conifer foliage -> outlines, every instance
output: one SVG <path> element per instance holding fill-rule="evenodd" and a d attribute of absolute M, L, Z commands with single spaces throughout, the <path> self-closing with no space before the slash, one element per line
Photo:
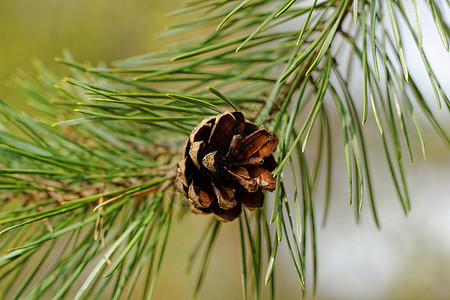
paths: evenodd
<path fill-rule="evenodd" d="M 427 153 L 420 123 L 426 118 L 446 144 L 450 144 L 448 134 L 433 114 L 432 106 L 448 111 L 450 103 L 422 48 L 423 35 L 430 30 L 437 30 L 447 52 L 450 33 L 448 18 L 449 1 L 426 0 L 436 27 L 423 30 L 417 1 L 331 0 L 305 2 L 292 0 L 194 0 L 171 15 L 186 14 L 185 22 L 171 27 L 160 36 L 179 35 L 181 41 L 167 50 L 137 56 L 115 62 L 106 67 L 79 63 L 66 51 L 58 61 L 68 66 L 67 78 L 61 80 L 38 61 L 34 62 L 39 74 L 37 81 L 22 74 L 13 78 L 12 85 L 40 112 L 33 116 L 15 111 L 0 101 L 0 299 L 96 298 L 133 299 L 138 294 L 150 299 L 156 287 L 173 218 L 189 211 L 189 202 L 183 194 L 176 192 L 177 162 L 183 150 L 183 144 L 201 120 L 231 111 L 240 111 L 255 129 L 274 133 L 278 146 L 274 156 L 277 165 L 266 169 L 272 172 L 267 190 L 274 190 L 274 198 L 258 199 L 253 211 L 242 210 L 238 218 L 242 267 L 243 298 L 250 294 L 259 299 L 262 290 L 274 296 L 275 280 L 273 273 L 279 243 L 286 243 L 302 289 L 315 289 L 317 272 L 316 218 L 315 203 L 324 200 L 326 218 L 331 201 L 330 195 L 334 160 L 343 159 L 346 163 L 350 203 L 359 219 L 363 207 L 371 212 L 375 225 L 379 225 L 368 157 L 370 150 L 366 145 L 364 124 L 370 117 L 376 122 L 385 154 L 389 174 L 405 214 L 411 209 L 403 164 L 413 162 L 410 139 L 419 139 L 424 157 Z M 405 33 L 413 36 L 434 92 L 434 101 L 426 98 L 408 68 L 403 46 Z M 211 220 L 199 246 L 203 248 L 198 281 L 193 288 L 195 295 L 199 292 L 210 255 L 222 224 L 211 215 Z M 351 76 L 361 80 L 362 95 L 349 89 Z M 201 30 L 193 40 L 183 40 L 184 33 Z M 337 157 L 331 145 L 343 147 L 345 156 Z M 314 196 L 319 186 L 327 192 L 325 200 Z M 341 134 L 332 133 L 333 119 L 339 122 Z M 306 264 L 312 265 L 312 278 L 306 277 Z M 312 151 L 313 161 L 304 157 L 307 151 Z M 262 175 L 246 176 L 256 182 Z M 138 280 L 144 280 L 146 285 L 137 285 Z M 194 187 L 188 193 L 197 195 Z"/>

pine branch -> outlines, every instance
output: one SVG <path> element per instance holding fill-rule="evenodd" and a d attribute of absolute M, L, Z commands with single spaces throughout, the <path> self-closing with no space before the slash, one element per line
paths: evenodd
<path fill-rule="evenodd" d="M 403 49 L 404 35 L 398 25 L 403 22 L 416 43 L 440 109 L 450 108 L 450 103 L 421 46 L 424 34 L 416 1 L 412 1 L 413 15 L 409 15 L 402 1 L 316 1 L 307 5 L 293 1 L 193 1 L 173 14 L 196 13 L 198 17 L 173 26 L 162 35 L 179 35 L 199 29 L 209 32 L 166 51 L 141 55 L 115 62 L 109 68 L 77 63 L 67 51 L 57 60 L 67 66 L 71 73 L 62 81 L 37 61 L 33 62 L 40 73 L 38 82 L 21 73 L 11 79 L 10 86 L 22 93 L 40 113 L 34 116 L 16 112 L 0 101 L 0 149 L 1 229 L 0 266 L 1 296 L 30 299 L 45 297 L 61 298 L 73 292 L 77 298 L 108 293 L 107 286 L 112 286 L 112 299 L 132 298 L 138 278 L 146 278 L 145 298 L 153 295 L 162 264 L 173 213 L 186 214 L 188 205 L 175 191 L 174 182 L 176 165 L 182 144 L 193 128 L 205 117 L 229 110 L 242 111 L 247 118 L 274 130 L 279 137 L 277 177 L 274 202 L 266 201 L 265 207 L 240 217 L 241 258 L 244 298 L 249 294 L 247 286 L 252 284 L 255 299 L 261 296 L 263 275 L 266 284 L 271 281 L 271 295 L 275 298 L 274 269 L 279 244 L 286 242 L 301 288 L 316 290 L 317 268 L 317 226 L 316 195 L 323 173 L 326 179 L 325 219 L 332 206 L 330 195 L 333 178 L 334 147 L 336 139 L 344 149 L 349 189 L 349 203 L 354 206 L 358 221 L 367 200 L 376 225 L 380 227 L 370 169 L 364 124 L 373 117 L 379 131 L 393 185 L 405 214 L 411 209 L 403 160 L 406 155 L 413 162 L 412 139 L 417 138 L 426 157 L 426 144 L 419 115 L 423 113 L 448 147 L 450 142 L 446 129 L 441 126 L 408 68 Z M 204 236 L 208 236 L 195 293 L 199 293 L 214 243 L 219 234 L 219 223 L 214 221 Z M 444 47 L 448 51 L 449 26 L 440 8 L 448 3 L 427 2 Z M 349 88 L 350 76 L 357 69 L 363 88 L 363 99 Z M 335 138 L 333 115 L 338 119 L 342 135 Z M 306 265 L 312 263 L 313 279 L 306 278 Z M 313 162 L 307 159 L 305 154 L 314 154 Z M 311 248 L 312 258 L 306 257 L 307 248 Z M 271 218 L 267 219 L 268 207 L 272 207 Z M 269 231 L 274 222 L 275 236 Z M 81 287 L 74 283 L 82 278 Z M 32 272 L 21 273 L 30 267 Z M 174 203 L 181 203 L 176 210 Z"/>

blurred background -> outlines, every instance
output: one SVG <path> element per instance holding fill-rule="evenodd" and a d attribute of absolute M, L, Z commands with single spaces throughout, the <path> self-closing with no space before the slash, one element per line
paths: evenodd
<path fill-rule="evenodd" d="M 162 31 L 167 25 L 176 22 L 177 18 L 166 18 L 164 14 L 181 6 L 183 0 L 172 0 L 168 1 L 156 0 L 141 1 L 137 0 L 120 1 L 116 0 L 67 0 L 63 1 L 53 0 L 32 1 L 28 0 L 0 0 L 0 38 L 2 42 L 0 46 L 0 97 L 15 105 L 17 96 L 9 91 L 3 84 L 8 77 L 18 69 L 22 69 L 31 73 L 34 71 L 31 63 L 31 58 L 37 58 L 43 61 L 48 68 L 56 72 L 62 76 L 66 75 L 66 67 L 54 61 L 54 57 L 61 57 L 63 48 L 68 48 L 79 62 L 89 61 L 95 64 L 102 62 L 109 62 L 142 53 L 159 50 L 166 44 L 176 39 L 154 40 L 154 34 Z"/>
<path fill-rule="evenodd" d="M 406 167 L 413 207 L 409 216 L 404 216 L 393 189 L 374 120 L 370 120 L 366 127 L 378 210 L 382 229 L 377 231 L 366 205 L 360 225 L 355 223 L 353 209 L 348 204 L 347 180 L 342 146 L 337 143 L 335 147 L 336 161 L 331 211 L 327 225 L 318 230 L 319 272 L 317 299 L 450 299 L 450 158 L 448 150 L 426 121 L 422 122 L 427 145 L 427 161 L 423 159 L 416 135 L 413 142 L 414 165 Z M 5 86 L 4 82 L 20 68 L 35 76 L 30 59 L 37 57 L 62 78 L 67 74 L 66 68 L 53 61 L 67 47 L 78 61 L 107 62 L 161 49 L 180 38 L 158 40 L 152 37 L 168 25 L 178 22 L 176 17 L 164 18 L 167 12 L 181 7 L 183 0 L 130 0 L 126 1 L 112 0 L 39 0 L 0 0 L 0 98 L 16 109 L 27 110 L 25 101 Z M 190 299 L 194 286 L 195 274 L 186 274 L 187 259 L 207 222 L 206 218 L 189 216 L 182 223 L 176 222 L 170 238 L 161 276 L 154 299 Z M 199 299 L 241 299 L 238 223 L 223 225 Z M 421 16 L 424 29 L 424 49 L 429 52 L 432 65 L 448 92 L 450 85 L 450 55 L 444 50 L 429 15 L 424 10 Z M 276 279 L 278 284 L 277 299 L 299 299 L 301 292 L 287 250 L 282 247 L 278 256 Z M 408 64 L 415 77 L 425 72 L 414 49 L 413 43 L 411 39 L 405 46 Z M 419 77 L 432 107 L 437 107 L 427 76 Z M 322 199 L 320 192 L 317 198 L 318 225 L 322 222 Z M 450 121 L 446 112 L 438 112 L 446 128 L 450 127 Z"/>

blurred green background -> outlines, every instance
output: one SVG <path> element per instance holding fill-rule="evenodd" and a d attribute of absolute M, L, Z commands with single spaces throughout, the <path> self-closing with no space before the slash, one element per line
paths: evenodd
<path fill-rule="evenodd" d="M 369 122 L 368 127 L 372 163 L 372 172 L 376 179 L 376 195 L 383 231 L 377 231 L 367 210 L 360 225 L 355 225 L 352 208 L 348 206 L 345 164 L 343 160 L 337 162 L 335 182 L 329 224 L 319 231 L 319 284 L 317 299 L 448 299 L 450 291 L 450 211 L 448 182 L 450 166 L 448 152 L 428 126 L 424 128 L 428 146 L 428 158 L 426 162 L 421 158 L 418 142 L 415 146 L 415 164 L 407 169 L 412 198 L 412 213 L 407 219 L 403 216 L 388 176 L 384 158 L 375 126 Z M 0 97 L 16 109 L 26 109 L 25 101 L 3 84 L 18 68 L 35 75 L 30 58 L 37 57 L 62 78 L 68 73 L 66 67 L 54 62 L 54 58 L 61 55 L 62 49 L 69 48 L 77 61 L 89 61 L 95 64 L 102 61 L 107 63 L 130 56 L 162 49 L 169 43 L 176 42 L 180 37 L 162 40 L 155 39 L 154 35 L 169 25 L 177 22 L 177 18 L 164 18 L 167 12 L 181 7 L 183 0 L 127 0 L 92 0 L 0 0 Z M 190 216 L 183 223 L 175 222 L 169 243 L 159 284 L 156 290 L 155 299 L 191 299 L 195 276 L 185 274 L 187 258 L 207 222 L 206 217 Z M 239 246 L 237 224 L 226 224 L 223 228 L 208 271 L 200 299 L 241 299 Z M 277 291 L 278 299 L 299 299 L 301 293 L 287 250 L 283 246 L 278 255 L 278 269 L 276 275 L 279 286 Z M 337 144 L 335 149 L 338 156 L 343 158 L 341 145 Z M 442 47 L 437 36 L 436 47 Z M 322 208 L 318 202 L 318 212 L 322 212 Z"/>
<path fill-rule="evenodd" d="M 37 1 L 25 0 L 0 0 L 0 97 L 15 107 L 20 107 L 17 101 L 17 96 L 8 89 L 3 84 L 8 77 L 18 69 L 22 69 L 33 74 L 34 70 L 30 62 L 33 57 L 39 58 L 52 70 L 63 76 L 67 74 L 65 66 L 55 62 L 54 58 L 61 55 L 62 49 L 67 48 L 71 51 L 77 61 L 89 61 L 95 64 L 101 61 L 108 62 L 138 54 L 162 49 L 165 43 L 171 42 L 175 39 L 155 40 L 154 35 L 170 24 L 176 22 L 177 18 L 166 18 L 165 14 L 177 7 L 181 7 L 182 0 L 172 0 L 168 1 L 156 0 L 141 1 L 137 0 L 94 0 L 41 0 Z"/>

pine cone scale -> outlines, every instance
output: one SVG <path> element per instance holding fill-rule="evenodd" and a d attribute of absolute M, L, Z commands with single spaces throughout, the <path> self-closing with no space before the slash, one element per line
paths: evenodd
<path fill-rule="evenodd" d="M 198 161 L 199 152 L 203 149 L 204 145 L 204 142 L 202 141 L 197 141 L 193 143 L 192 142 L 189 152 L 189 156 L 191 157 L 192 161 L 196 166 L 200 171 L 201 167 Z"/>
<path fill-rule="evenodd" d="M 238 160 L 230 162 L 229 167 L 235 167 L 240 166 L 245 167 L 252 166 L 256 166 L 260 165 L 264 163 L 264 158 L 262 157 L 253 157 L 251 158 Z"/>
<path fill-rule="evenodd" d="M 218 200 L 219 205 L 221 209 L 227 210 L 237 205 L 237 201 L 234 198 L 235 193 L 235 189 L 232 185 L 222 182 L 223 183 L 212 184 L 213 188 L 213 190 Z"/>
<path fill-rule="evenodd" d="M 235 149 L 233 154 L 237 156 L 238 159 L 247 159 L 249 158 L 263 147 L 269 141 L 273 140 L 273 134 L 264 127 L 266 126 L 261 126 L 261 128 L 243 140 Z M 272 151 L 271 155 L 274 152 Z"/>
<path fill-rule="evenodd" d="M 257 183 L 260 187 L 270 191 L 274 190 L 276 185 L 276 181 L 272 174 L 270 172 L 263 168 L 258 167 L 254 167 L 249 170 L 251 177 L 255 178 Z"/>
<path fill-rule="evenodd" d="M 178 166 L 177 175 L 177 179 L 181 182 L 183 187 L 189 187 L 186 175 L 186 162 L 188 161 L 188 157 L 185 157 L 179 161 Z"/>
<path fill-rule="evenodd" d="M 230 209 L 226 210 L 221 208 L 218 204 L 215 204 L 211 206 L 211 211 L 219 221 L 224 222 L 230 222 L 237 218 L 240 214 L 242 209 L 241 210 L 241 205 L 239 202 L 238 204 Z"/>
<path fill-rule="evenodd" d="M 240 201 L 247 209 L 252 210 L 262 207 L 264 200 L 264 195 L 262 191 L 260 189 L 254 192 L 250 192 L 247 190 L 243 188 L 239 188 L 236 192 L 236 197 L 240 199 Z"/>
<path fill-rule="evenodd" d="M 236 120 L 232 114 L 224 114 L 219 118 L 218 118 L 213 128 L 208 141 L 209 144 L 212 145 L 218 149 L 222 149 L 229 144 L 229 140 L 231 136 L 232 130 Z"/>
<path fill-rule="evenodd" d="M 257 151 L 256 156 L 259 157 L 268 157 L 272 155 L 275 150 L 277 146 L 279 141 L 278 137 L 274 136 L 273 136 Z"/>
<path fill-rule="evenodd" d="M 251 177 L 249 173 L 246 169 L 242 167 L 238 167 L 233 170 L 227 170 L 228 172 L 239 184 L 250 192 L 255 192 L 258 188 L 258 186 L 256 180 L 252 178 Z"/>
<path fill-rule="evenodd" d="M 188 196 L 197 207 L 202 208 L 208 208 L 214 200 L 215 198 L 213 194 L 208 187 L 207 187 L 203 185 L 195 185 L 193 180 L 189 187 L 188 194 Z"/>
<path fill-rule="evenodd" d="M 217 169 L 215 163 L 215 157 L 217 153 L 217 151 L 215 151 L 207 154 L 202 158 L 202 162 L 203 166 L 213 173 L 217 173 Z"/>
<path fill-rule="evenodd" d="M 205 119 L 198 125 L 195 127 L 190 136 L 189 140 L 192 145 L 195 141 L 204 140 L 210 136 L 212 128 L 213 123 L 212 122 L 216 119 L 212 116 Z"/>

